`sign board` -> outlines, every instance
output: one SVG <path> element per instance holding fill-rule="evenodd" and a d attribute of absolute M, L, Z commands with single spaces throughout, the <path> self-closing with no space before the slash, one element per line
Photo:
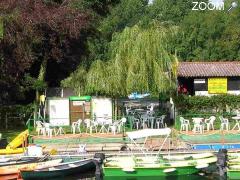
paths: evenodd
<path fill-rule="evenodd" d="M 205 79 L 194 79 L 194 84 L 204 84 L 205 83 Z"/>
<path fill-rule="evenodd" d="M 208 93 L 211 94 L 226 94 L 227 92 L 227 78 L 208 78 Z"/>
<path fill-rule="evenodd" d="M 111 122 L 112 120 L 112 99 L 110 98 L 98 98 L 94 97 L 96 98 L 92 98 L 92 114 L 96 117 L 96 121 L 98 121 L 100 123 L 105 123 L 106 121 Z"/>
<path fill-rule="evenodd" d="M 69 99 L 49 99 L 49 118 L 50 124 L 54 126 L 68 126 L 70 124 L 69 121 Z"/>
<path fill-rule="evenodd" d="M 73 106 L 81 106 L 85 103 L 82 101 L 73 101 L 72 104 L 73 102 Z"/>

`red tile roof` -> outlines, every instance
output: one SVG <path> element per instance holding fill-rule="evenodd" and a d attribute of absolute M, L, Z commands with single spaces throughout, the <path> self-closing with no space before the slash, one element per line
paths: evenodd
<path fill-rule="evenodd" d="M 240 76 L 240 61 L 236 61 L 234 62 L 181 62 L 179 63 L 178 72 L 178 77 L 217 77 L 236 76 Z"/>

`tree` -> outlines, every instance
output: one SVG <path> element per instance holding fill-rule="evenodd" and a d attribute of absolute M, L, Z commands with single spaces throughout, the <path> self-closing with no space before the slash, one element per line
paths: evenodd
<path fill-rule="evenodd" d="M 87 11 L 83 12 L 79 10 L 70 7 L 71 1 L 47 1 L 45 2 L 41 0 L 33 1 L 29 0 L 23 1 L 16 1 L 4 0 L 0 2 L 0 9 L 3 13 L 4 31 L 4 35 L 0 45 L 1 47 L 1 54 L 2 56 L 0 66 L 1 75 L 0 79 L 1 93 L 1 101 L 17 101 L 25 98 L 24 95 L 25 89 L 29 89 L 24 82 L 24 77 L 27 72 L 31 77 L 36 78 L 39 76 L 40 69 L 44 70 L 42 80 L 47 81 L 48 85 L 53 86 L 58 85 L 60 81 L 69 75 L 80 63 L 85 61 L 85 57 L 87 53 L 85 48 L 86 40 L 85 36 L 91 22 L 91 18 Z"/>
<path fill-rule="evenodd" d="M 115 34 L 111 43 L 110 44 L 110 60 L 105 62 L 99 60 L 94 62 L 86 75 L 86 82 L 85 89 L 83 93 L 92 94 L 96 93 L 100 94 L 109 95 L 113 97 L 120 96 L 126 96 L 134 91 L 141 92 L 151 92 L 153 96 L 158 96 L 159 92 L 165 92 L 170 90 L 175 86 L 176 70 L 177 60 L 176 56 L 171 53 L 168 47 L 168 43 L 169 39 L 173 38 L 176 33 L 176 27 L 165 27 L 157 23 L 152 23 L 149 28 L 144 29 L 137 25 L 131 27 L 125 28 L 123 32 Z M 71 79 L 68 79 L 62 82 L 74 88 L 71 84 Z M 74 83 L 82 84 L 82 82 L 76 82 Z M 76 75 L 74 73 L 71 78 Z"/>
<path fill-rule="evenodd" d="M 180 24 L 180 32 L 177 39 L 173 42 L 172 46 L 175 46 L 177 50 L 179 58 L 183 61 L 226 61 L 239 60 L 240 56 L 239 47 L 239 42 L 240 32 L 238 31 L 240 22 L 239 19 L 239 9 L 236 9 L 231 12 L 227 13 L 223 11 L 208 11 L 200 13 L 193 11 L 186 16 Z"/>

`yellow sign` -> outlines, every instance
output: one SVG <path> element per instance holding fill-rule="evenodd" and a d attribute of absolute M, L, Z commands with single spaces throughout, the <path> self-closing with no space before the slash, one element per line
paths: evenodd
<path fill-rule="evenodd" d="M 227 93 L 227 78 L 208 78 L 208 93 L 211 94 L 223 94 Z"/>

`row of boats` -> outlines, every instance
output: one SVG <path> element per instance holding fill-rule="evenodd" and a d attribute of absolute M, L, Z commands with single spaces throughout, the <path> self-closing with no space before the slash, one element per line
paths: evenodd
<path fill-rule="evenodd" d="M 178 176 L 194 174 L 214 166 L 222 177 L 227 172 L 228 179 L 239 179 L 240 175 L 240 153 L 230 153 L 224 150 L 219 151 L 218 154 L 208 152 L 202 153 L 183 153 L 173 154 L 169 151 L 164 153 L 161 151 L 162 147 L 170 144 L 168 140 L 172 129 L 166 128 L 164 129 L 145 129 L 126 133 L 128 137 L 134 145 L 140 149 L 140 153 L 136 153 L 134 150 L 130 150 L 123 154 L 117 154 L 105 157 L 105 155 L 101 153 L 97 153 L 91 158 L 79 158 L 79 156 L 53 156 L 47 155 L 39 157 L 21 156 L 0 156 L 0 180 L 7 179 L 42 179 L 58 177 L 63 177 L 75 174 L 83 174 L 90 171 L 95 172 L 96 177 L 107 179 L 113 179 L 113 177 L 159 177 Z M 147 149 L 145 143 L 149 137 L 153 137 L 154 136 L 161 137 L 162 145 L 156 150 Z M 138 140 L 143 139 L 143 142 Z"/>
<path fill-rule="evenodd" d="M 227 153 L 224 159 L 213 153 L 185 153 L 168 155 L 170 154 L 148 154 L 144 155 L 138 154 L 112 156 L 106 157 L 104 154 L 98 153 L 92 158 L 66 157 L 62 158 L 48 157 L 25 157 L 27 156 L 19 157 L 0 157 L 0 180 L 19 179 L 41 179 L 63 177 L 76 174 L 79 175 L 88 172 L 94 173 L 100 177 L 103 177 L 107 179 L 111 179 L 114 177 L 141 177 L 178 176 L 195 174 L 201 171 L 206 172 L 207 168 L 215 166 L 216 168 L 226 168 L 228 179 L 239 179 L 240 175 L 240 153 Z"/>

